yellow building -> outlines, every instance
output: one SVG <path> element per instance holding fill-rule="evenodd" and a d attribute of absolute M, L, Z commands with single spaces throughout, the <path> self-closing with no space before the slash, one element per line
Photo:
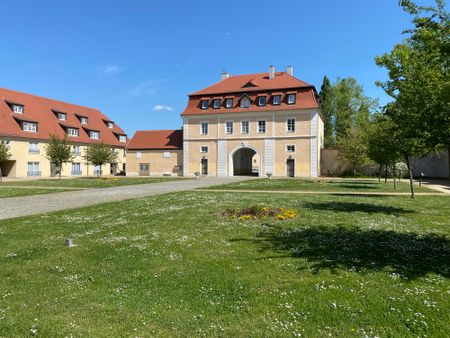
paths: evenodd
<path fill-rule="evenodd" d="M 72 142 L 72 147 L 74 158 L 72 162 L 64 164 L 61 171 L 62 176 L 85 176 L 96 175 L 100 169 L 85 162 L 83 157 L 86 146 L 94 142 L 102 142 L 108 145 L 120 155 L 117 162 L 108 164 L 101 169 L 104 174 L 116 174 L 125 170 L 125 163 L 126 159 L 125 148 L 127 141 L 127 136 L 121 128 L 98 110 L 10 90 L 0 88 L 0 141 L 8 146 L 12 155 L 9 161 L 0 164 L 4 176 L 12 178 L 37 177 L 48 177 L 57 176 L 60 169 L 46 158 L 45 147 L 52 134 L 61 137 L 68 136 Z"/>
<path fill-rule="evenodd" d="M 274 67 L 269 67 L 268 73 L 231 76 L 223 72 L 221 81 L 189 95 L 188 105 L 182 114 L 183 120 L 183 166 L 184 176 L 192 176 L 198 174 L 208 176 L 228 176 L 241 175 L 295 177 L 317 177 L 320 172 L 320 150 L 323 146 L 323 121 L 315 87 L 293 77 L 293 68 L 289 66 L 286 72 L 275 72 Z"/>

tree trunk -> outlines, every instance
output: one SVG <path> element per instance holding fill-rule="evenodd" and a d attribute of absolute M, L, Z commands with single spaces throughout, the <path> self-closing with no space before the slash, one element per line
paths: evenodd
<path fill-rule="evenodd" d="M 396 188 L 396 164 L 394 160 L 393 167 L 393 184 L 395 190 Z"/>
<path fill-rule="evenodd" d="M 100 168 L 98 169 L 100 169 L 98 173 L 98 177 L 101 178 L 102 176 L 102 165 L 100 165 Z"/>
<path fill-rule="evenodd" d="M 385 182 L 383 183 L 387 184 L 388 169 L 388 165 L 386 162 L 385 167 L 385 175 L 384 179 L 385 177 Z"/>
<path fill-rule="evenodd" d="M 0 167 L 0 183 L 2 183 L 2 174 L 3 176 L 1 166 L 1 164 Z"/>
<path fill-rule="evenodd" d="M 379 182 L 381 182 L 382 168 L 382 164 L 380 164 L 379 168 L 379 172 L 378 176 Z"/>
<path fill-rule="evenodd" d="M 411 166 L 409 157 L 408 155 L 404 155 L 408 170 L 410 185 L 411 194 L 411 198 L 414 198 L 415 196 L 414 192 L 413 179 L 413 175 Z"/>
<path fill-rule="evenodd" d="M 58 164 L 59 172 L 59 179 L 61 179 L 62 171 L 62 163 L 60 163 Z"/>

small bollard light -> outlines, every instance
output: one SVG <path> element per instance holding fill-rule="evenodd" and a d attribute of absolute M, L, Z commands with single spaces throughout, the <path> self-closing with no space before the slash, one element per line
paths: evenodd
<path fill-rule="evenodd" d="M 419 178 L 419 186 L 423 185 L 422 184 L 422 178 L 426 175 L 422 172 L 421 171 Z"/>
<path fill-rule="evenodd" d="M 73 241 L 73 239 L 66 239 L 66 246 L 70 248 L 74 246 Z"/>

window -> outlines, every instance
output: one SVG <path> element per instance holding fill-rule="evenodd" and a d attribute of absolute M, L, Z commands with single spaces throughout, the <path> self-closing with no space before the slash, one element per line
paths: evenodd
<path fill-rule="evenodd" d="M 73 147 L 72 154 L 76 156 L 82 155 L 81 154 L 80 146 L 78 145 L 74 145 Z"/>
<path fill-rule="evenodd" d="M 248 120 L 245 120 L 241 121 L 241 133 L 244 134 L 248 134 L 249 132 L 249 122 Z"/>
<path fill-rule="evenodd" d="M 23 122 L 22 128 L 23 126 L 23 131 L 30 132 L 37 132 L 37 123 L 25 122 Z"/>
<path fill-rule="evenodd" d="M 11 144 L 10 145 L 11 141 L 9 140 L 1 140 L 0 143 L 4 145 L 9 148 L 10 148 Z"/>
<path fill-rule="evenodd" d="M 296 95 L 294 94 L 289 94 L 288 97 L 288 104 L 295 104 L 296 100 Z"/>
<path fill-rule="evenodd" d="M 27 167 L 27 176 L 39 176 L 41 175 L 40 168 L 40 163 L 38 162 L 28 162 Z"/>
<path fill-rule="evenodd" d="M 203 153 L 208 153 L 208 146 L 201 146 L 200 148 L 200 152 Z"/>
<path fill-rule="evenodd" d="M 287 132 L 291 132 L 289 133 L 295 132 L 295 122 L 296 122 L 295 118 L 288 118 L 287 121 Z"/>
<path fill-rule="evenodd" d="M 90 138 L 93 139 L 99 139 L 100 137 L 100 132 L 96 131 L 90 131 L 89 134 Z"/>
<path fill-rule="evenodd" d="M 19 105 L 12 105 L 12 109 L 14 113 L 24 114 L 23 113 L 23 106 Z"/>
<path fill-rule="evenodd" d="M 82 175 L 81 163 L 79 162 L 73 162 L 72 165 L 72 169 L 71 174 L 74 176 Z"/>
<path fill-rule="evenodd" d="M 202 100 L 201 103 L 201 109 L 205 110 L 208 109 L 209 101 L 207 100 Z"/>
<path fill-rule="evenodd" d="M 207 135 L 208 133 L 208 123 L 206 122 L 202 122 L 201 125 L 201 134 L 203 135 Z"/>
<path fill-rule="evenodd" d="M 226 98 L 225 104 L 226 108 L 232 108 L 233 106 L 233 100 L 232 98 L 228 98 L 227 100 Z"/>
<path fill-rule="evenodd" d="M 266 122 L 265 120 L 261 120 L 259 121 L 258 122 L 258 133 L 265 133 L 266 131 Z"/>
<path fill-rule="evenodd" d="M 67 128 L 67 135 L 73 137 L 78 137 L 79 135 L 79 130 L 75 128 Z"/>
<path fill-rule="evenodd" d="M 226 121 L 225 129 L 225 133 L 228 134 L 233 134 L 233 121 Z"/>
<path fill-rule="evenodd" d="M 122 142 L 126 142 L 127 140 L 127 139 L 126 135 L 119 135 L 119 141 Z"/>
<path fill-rule="evenodd" d="M 136 157 L 137 159 L 141 159 L 142 157 L 142 152 L 138 152 L 140 151 L 136 152 Z"/>
<path fill-rule="evenodd" d="M 265 96 L 262 96 L 258 97 L 258 106 L 266 106 L 266 98 Z"/>
<path fill-rule="evenodd" d="M 32 154 L 38 154 L 40 150 L 39 149 L 39 143 L 37 142 L 29 142 L 29 153 Z"/>
<path fill-rule="evenodd" d="M 88 118 L 86 117 L 81 117 L 80 120 L 81 124 L 87 125 L 88 123 Z"/>
<path fill-rule="evenodd" d="M 163 157 L 166 158 L 170 158 L 170 152 L 165 151 L 164 153 L 163 151 Z"/>
<path fill-rule="evenodd" d="M 290 153 L 296 152 L 295 151 L 295 145 L 287 145 L 286 147 L 286 151 Z"/>
<path fill-rule="evenodd" d="M 274 95 L 272 101 L 273 105 L 280 105 L 281 103 L 281 96 L 279 95 Z"/>
<path fill-rule="evenodd" d="M 250 106 L 250 102 L 249 98 L 245 97 L 241 99 L 240 107 L 243 108 L 248 108 Z"/>
<path fill-rule="evenodd" d="M 213 102 L 213 108 L 215 109 L 219 109 L 221 105 L 221 100 L 219 99 L 214 99 Z"/>
<path fill-rule="evenodd" d="M 64 113 L 57 113 L 57 118 L 60 120 L 64 120 L 64 122 L 67 118 L 67 115 Z"/>
<path fill-rule="evenodd" d="M 107 124 L 108 128 L 113 129 L 114 127 L 114 123 L 112 122 L 107 122 Z"/>

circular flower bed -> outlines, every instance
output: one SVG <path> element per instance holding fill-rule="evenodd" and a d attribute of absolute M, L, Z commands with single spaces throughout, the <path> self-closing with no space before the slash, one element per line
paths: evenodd
<path fill-rule="evenodd" d="M 252 220 L 264 220 L 273 219 L 283 221 L 281 220 L 293 219 L 297 217 L 298 213 L 294 210 L 287 209 L 283 208 L 276 208 L 264 207 L 255 205 L 246 208 L 238 209 L 228 209 L 222 213 L 223 216 L 229 218 L 234 219 L 238 219 L 243 221 Z"/>

